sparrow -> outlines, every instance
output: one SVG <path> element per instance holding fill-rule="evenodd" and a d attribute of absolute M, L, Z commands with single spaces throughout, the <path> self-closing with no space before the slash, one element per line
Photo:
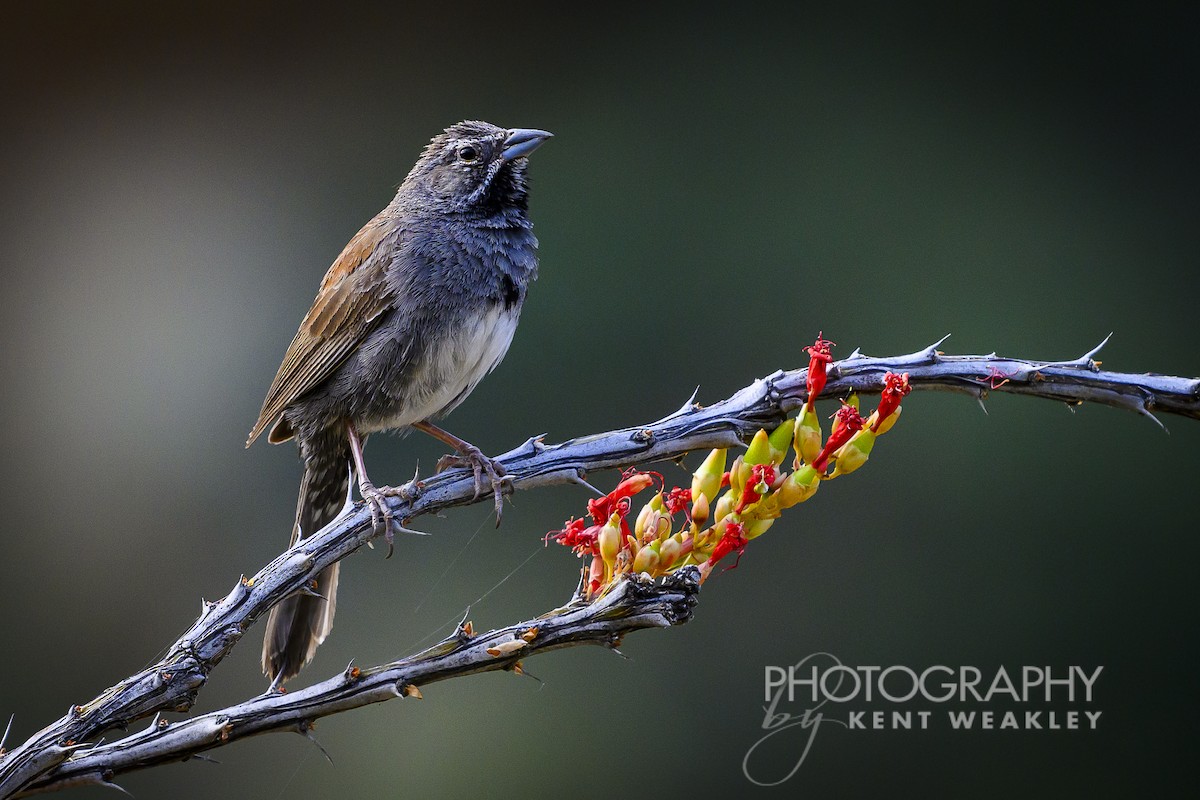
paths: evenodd
<path fill-rule="evenodd" d="M 409 494 L 411 486 L 378 487 L 368 479 L 362 448 L 370 433 L 414 429 L 430 434 L 455 450 L 437 465 L 470 467 L 479 496 L 485 476 L 495 496 L 497 523 L 502 509 L 504 468 L 471 444 L 436 426 L 433 421 L 455 409 L 503 358 L 509 348 L 529 285 L 537 276 L 537 244 L 528 215 L 527 157 L 553 135 L 538 129 L 505 129 L 482 121 L 464 121 L 451 126 L 430 141 L 388 205 L 356 233 L 326 273 L 314 301 L 286 353 L 247 441 L 247 448 L 267 430 L 270 444 L 296 439 L 304 468 L 291 537 L 292 544 L 332 523 L 350 501 L 350 485 L 355 482 L 377 529 L 391 544 L 393 521 L 386 497 Z M 329 634 L 335 613 L 339 568 L 337 562 L 318 575 L 315 586 L 282 601 L 268 614 L 261 666 L 274 687 L 298 673 Z"/>

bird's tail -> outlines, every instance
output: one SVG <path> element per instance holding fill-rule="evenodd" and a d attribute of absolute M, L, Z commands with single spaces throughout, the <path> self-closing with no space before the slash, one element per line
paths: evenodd
<path fill-rule="evenodd" d="M 262 654 L 262 669 L 275 685 L 296 675 L 311 659 L 332 628 L 338 584 L 339 563 L 335 563 L 316 576 L 315 596 L 307 593 L 294 595 L 282 601 L 271 610 L 267 621 Z M 344 439 L 331 439 L 305 453 L 305 470 L 300 487 L 292 543 L 320 530 L 336 518 L 346 503 L 351 478 L 350 453 Z"/>

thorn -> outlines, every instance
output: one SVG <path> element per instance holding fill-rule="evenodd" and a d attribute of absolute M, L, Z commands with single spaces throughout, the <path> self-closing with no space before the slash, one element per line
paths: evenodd
<path fill-rule="evenodd" d="M 689 397 L 676 413 L 676 415 L 680 415 L 692 412 L 695 408 L 695 403 L 700 387 L 698 384 Z"/>
<path fill-rule="evenodd" d="M 4 755 L 4 747 L 10 733 L 15 716 L 15 711 L 10 716 L 3 735 L 0 738 L 0 756 Z"/>
<path fill-rule="evenodd" d="M 202 754 L 196 753 L 192 753 L 188 758 L 201 760 L 210 763 L 220 765 L 222 762 L 214 758 Z"/>
<path fill-rule="evenodd" d="M 418 687 L 414 684 L 408 684 L 401 689 L 401 694 L 406 698 L 412 697 L 418 700 L 422 700 L 423 696 Z"/>
<path fill-rule="evenodd" d="M 1110 340 L 1115 332 L 1110 332 L 1100 343 L 1091 350 L 1084 354 L 1079 360 L 1080 361 L 1090 365 L 1092 369 L 1096 369 L 1100 362 L 1094 362 L 1093 358 Z"/>
<path fill-rule="evenodd" d="M 571 480 L 571 482 L 584 487 L 590 490 L 599 496 L 605 496 L 605 493 L 601 491 L 592 485 L 583 478 L 580 469 Z"/>
<path fill-rule="evenodd" d="M 297 727 L 298 732 L 315 745 L 325 757 L 331 766 L 334 764 L 333 760 L 326 750 L 312 733 L 313 723 L 302 720 Z"/>
<path fill-rule="evenodd" d="M 987 394 L 984 390 L 981 389 L 976 396 L 977 401 L 980 408 L 984 414 L 990 416 L 989 412 L 985 405 L 984 400 Z"/>
<path fill-rule="evenodd" d="M 1147 406 L 1144 403 L 1137 408 L 1139 414 L 1147 417 L 1157 424 L 1163 432 L 1169 435 L 1169 430 L 1166 426 L 1156 415 L 1151 412 Z"/>
<path fill-rule="evenodd" d="M 546 450 L 543 439 L 549 434 L 547 433 L 544 433 L 531 437 L 521 446 L 530 448 L 531 454 L 536 455 Z"/>
<path fill-rule="evenodd" d="M 112 780 L 101 777 L 98 782 L 99 787 L 100 786 L 118 791 L 127 796 L 132 798 L 133 796 L 130 792 L 120 785 L 113 782 Z M 111 770 L 106 770 L 106 773 L 111 775 Z"/>
<path fill-rule="evenodd" d="M 327 597 L 316 591 L 317 582 L 314 578 L 313 580 L 307 581 L 298 589 L 296 593 L 321 599 L 327 601 Z"/>
<path fill-rule="evenodd" d="M 952 335 L 948 333 L 940 339 L 927 347 L 925 349 L 922 354 L 934 359 L 941 355 L 941 352 L 937 349 Z"/>
<path fill-rule="evenodd" d="M 539 684 L 539 691 L 546 685 L 541 679 L 525 670 L 524 666 L 522 661 L 518 660 L 509 667 L 509 670 L 515 674 L 533 679 Z"/>

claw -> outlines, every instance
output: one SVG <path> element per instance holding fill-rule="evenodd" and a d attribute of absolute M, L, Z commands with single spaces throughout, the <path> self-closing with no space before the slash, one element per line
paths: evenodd
<path fill-rule="evenodd" d="M 361 496 L 369 508 L 375 533 L 383 536 L 389 547 L 386 558 L 390 558 L 394 551 L 394 531 L 409 532 L 396 517 L 385 499 L 389 497 L 399 497 L 407 501 L 415 500 L 420 495 L 420 487 L 415 481 L 396 487 L 377 487 L 368 481 L 361 481 L 359 487 Z"/>
<path fill-rule="evenodd" d="M 501 463 L 484 455 L 478 448 L 472 445 L 467 445 L 460 454 L 448 454 L 439 459 L 436 469 L 440 472 L 452 467 L 471 467 L 474 484 L 473 500 L 477 500 L 484 491 L 484 474 L 494 494 L 497 519 L 497 526 L 499 526 L 503 511 L 504 484 L 507 473 Z"/>

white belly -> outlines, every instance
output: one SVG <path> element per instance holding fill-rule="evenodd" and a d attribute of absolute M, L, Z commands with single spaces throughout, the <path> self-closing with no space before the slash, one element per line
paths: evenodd
<path fill-rule="evenodd" d="M 498 365 L 508 350 L 516 329 L 520 312 L 497 306 L 473 323 L 456 329 L 440 342 L 407 384 L 399 407 L 389 416 L 365 422 L 360 432 L 367 433 L 403 427 L 447 413 L 464 400 L 483 377 Z"/>

